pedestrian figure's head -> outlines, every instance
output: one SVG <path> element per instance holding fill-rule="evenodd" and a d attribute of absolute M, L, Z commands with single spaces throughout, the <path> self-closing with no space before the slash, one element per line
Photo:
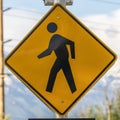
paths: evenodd
<path fill-rule="evenodd" d="M 57 28 L 57 25 L 53 22 L 49 23 L 47 26 L 47 30 L 52 33 L 56 32 Z"/>

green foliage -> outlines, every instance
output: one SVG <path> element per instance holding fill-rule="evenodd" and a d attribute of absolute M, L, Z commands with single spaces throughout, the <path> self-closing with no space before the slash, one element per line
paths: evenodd
<path fill-rule="evenodd" d="M 79 112 L 80 117 L 95 118 L 97 120 L 120 120 L 120 90 L 117 90 L 115 95 L 113 99 L 112 100 L 108 99 L 107 92 L 106 91 L 106 96 L 105 96 L 107 99 L 102 99 L 105 100 L 101 102 L 106 104 L 103 105 L 105 106 L 103 107 L 102 107 L 98 104 L 99 105 L 89 106 L 85 107 L 85 109 Z"/>
<path fill-rule="evenodd" d="M 0 115 L 0 120 L 10 120 L 10 115 L 5 115 L 3 119 L 3 115 Z"/>
<path fill-rule="evenodd" d="M 10 119 L 10 115 L 6 115 L 4 119 L 5 120 L 9 120 Z"/>
<path fill-rule="evenodd" d="M 120 120 L 120 91 L 119 89 L 116 93 L 116 97 L 114 101 L 112 107 L 113 105 L 111 115 L 112 120 Z"/>
<path fill-rule="evenodd" d="M 90 108 L 89 108 L 88 112 L 89 110 L 88 115 L 88 117 L 91 118 L 95 118 L 97 120 L 106 120 L 105 116 L 100 106 L 96 105 L 94 106 Z"/>

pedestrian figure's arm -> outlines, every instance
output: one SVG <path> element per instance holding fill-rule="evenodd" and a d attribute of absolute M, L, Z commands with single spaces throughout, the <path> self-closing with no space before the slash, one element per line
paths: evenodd
<path fill-rule="evenodd" d="M 47 49 L 36 57 L 41 58 L 42 58 L 51 54 L 52 51 L 49 49 Z"/>
<path fill-rule="evenodd" d="M 51 53 L 54 48 L 54 42 L 51 40 L 47 49 L 37 56 L 38 58 L 42 58 L 51 54 Z"/>
<path fill-rule="evenodd" d="M 75 46 L 73 41 L 68 40 L 68 42 L 67 42 L 70 46 L 71 56 L 74 60 L 75 58 Z"/>

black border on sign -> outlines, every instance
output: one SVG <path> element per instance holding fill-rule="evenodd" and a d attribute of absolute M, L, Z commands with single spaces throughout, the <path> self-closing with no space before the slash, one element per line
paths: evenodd
<path fill-rule="evenodd" d="M 25 85 L 35 94 L 36 94 L 37 97 L 41 99 L 39 100 L 42 100 L 47 106 L 51 108 L 51 107 L 58 113 L 62 115 L 63 115 L 68 112 L 69 109 L 77 102 L 79 98 L 81 98 L 86 91 L 89 90 L 90 87 L 97 82 L 98 78 L 100 78 L 100 77 L 106 70 L 107 69 L 114 63 L 117 57 L 115 54 L 116 53 L 111 52 L 113 51 L 111 50 L 105 45 L 101 42 L 100 42 L 99 38 L 98 38 L 89 30 L 76 18 L 65 8 L 61 5 L 60 4 L 56 4 L 43 18 L 34 28 L 23 40 L 8 56 L 5 60 L 5 63 L 8 67 L 9 68 L 19 77 L 20 77 Z M 87 32 L 100 44 L 113 56 L 113 58 L 108 65 L 105 66 L 105 67 L 98 75 L 88 86 L 76 99 L 75 102 L 74 100 L 72 104 L 71 102 L 71 105 L 62 113 L 54 106 L 43 96 L 37 91 L 36 90 L 33 86 L 32 88 L 32 85 L 29 84 L 26 79 L 25 79 L 15 70 L 13 70 L 15 69 L 11 67 L 13 66 L 10 66 L 8 62 L 7 62 L 12 55 L 18 50 L 23 43 L 27 41 L 27 40 L 31 35 L 43 22 L 58 6 L 62 9 L 63 9 L 66 14 L 67 14 L 82 27 Z"/>

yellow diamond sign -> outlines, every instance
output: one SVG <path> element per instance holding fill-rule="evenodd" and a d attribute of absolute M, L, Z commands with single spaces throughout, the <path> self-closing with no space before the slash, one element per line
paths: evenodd
<path fill-rule="evenodd" d="M 5 63 L 10 70 L 42 101 L 51 109 L 62 115 L 68 112 L 73 105 L 86 93 L 111 66 L 115 62 L 116 56 L 110 48 L 109 48 L 96 36 L 81 22 L 74 17 L 70 12 L 60 5 L 56 4 L 44 17 L 44 18 L 37 23 L 37 24 L 26 36 L 12 52 L 8 56 L 5 61 Z"/>

